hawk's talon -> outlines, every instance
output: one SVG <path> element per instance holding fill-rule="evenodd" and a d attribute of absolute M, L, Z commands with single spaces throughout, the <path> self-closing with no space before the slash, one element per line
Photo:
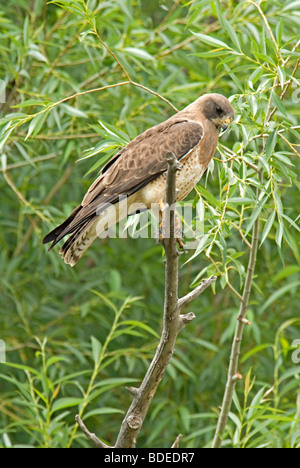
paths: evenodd
<path fill-rule="evenodd" d="M 185 243 L 184 245 L 183 241 L 181 237 L 180 238 L 176 238 L 177 243 L 179 247 L 178 254 L 179 255 L 181 255 L 187 253 L 187 249 Z"/>
<path fill-rule="evenodd" d="M 163 241 L 163 237 L 161 228 L 158 229 L 158 230 L 154 232 L 154 236 L 155 242 L 156 245 L 161 244 Z"/>
<path fill-rule="evenodd" d="M 181 253 L 186 253 L 186 245 L 183 243 L 182 238 L 176 238 L 176 240 L 181 251 Z"/>

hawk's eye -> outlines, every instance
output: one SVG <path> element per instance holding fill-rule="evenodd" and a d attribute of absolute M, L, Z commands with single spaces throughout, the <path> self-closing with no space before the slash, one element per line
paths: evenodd
<path fill-rule="evenodd" d="M 217 106 L 216 109 L 217 114 L 220 114 L 218 115 L 222 114 L 222 108 L 219 106 Z"/>

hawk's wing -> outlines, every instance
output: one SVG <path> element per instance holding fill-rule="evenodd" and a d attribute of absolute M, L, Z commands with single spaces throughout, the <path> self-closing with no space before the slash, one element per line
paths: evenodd
<path fill-rule="evenodd" d="M 142 134 L 130 143 L 107 164 L 103 169 L 100 175 L 89 189 L 83 200 L 82 205 L 86 206 L 103 194 L 116 196 L 118 201 L 120 195 L 131 195 L 167 170 L 166 154 L 170 152 L 174 153 L 179 160 L 183 157 L 199 143 L 203 135 L 203 129 L 200 123 L 189 121 L 177 121 L 166 127 L 162 124 L 152 128 Z"/>
<path fill-rule="evenodd" d="M 44 238 L 43 243 L 52 242 L 51 248 L 64 236 L 80 228 L 101 212 L 102 206 L 104 210 L 107 203 L 117 203 L 122 196 L 130 196 L 167 170 L 166 154 L 172 152 L 179 160 L 188 154 L 200 141 L 203 135 L 203 128 L 201 124 L 196 122 L 182 119 L 171 118 L 165 122 L 154 127 L 141 134 L 111 159 L 102 170 L 100 175 L 91 186 L 84 198 L 81 205 L 77 207 L 66 221 L 51 232 Z"/>

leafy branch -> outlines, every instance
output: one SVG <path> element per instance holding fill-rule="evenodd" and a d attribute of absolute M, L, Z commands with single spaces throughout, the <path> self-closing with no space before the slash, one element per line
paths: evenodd
<path fill-rule="evenodd" d="M 256 213 L 252 233 L 252 240 L 251 244 L 247 271 L 237 319 L 230 357 L 226 384 L 220 413 L 212 444 L 212 448 L 220 448 L 222 444 L 222 439 L 225 432 L 227 422 L 233 398 L 235 386 L 238 380 L 242 377 L 238 370 L 240 352 L 244 326 L 250 324 L 249 320 L 246 318 L 252 286 L 259 244 L 260 216 L 260 210 L 252 214 Z M 282 61 L 283 67 L 287 65 L 292 55 L 283 60 L 270 26 L 267 19 L 259 5 L 249 0 L 250 3 L 256 6 L 265 24 L 273 42 L 275 43 L 278 54 L 278 59 Z M 271 91 L 264 123 L 264 127 L 268 126 L 278 108 L 281 104 L 273 106 L 273 95 Z M 283 100 L 286 94 L 300 63 L 298 58 L 296 64 L 291 75 L 291 79 L 285 84 L 283 90 L 280 95 L 280 102 Z M 268 135 L 268 140 L 263 134 L 259 136 L 262 141 L 262 154 L 268 151 L 267 145 L 269 140 L 272 135 Z M 261 189 L 257 186 L 256 191 L 256 197 L 259 202 L 262 193 Z M 278 85 L 279 81 L 278 76 L 275 76 L 272 89 Z M 262 183 L 263 170 L 261 169 L 259 173 L 260 182 Z M 294 52 L 300 44 L 299 40 L 291 51 Z M 273 194 L 275 202 L 276 207 L 276 199 Z M 262 237 L 265 238 L 265 232 Z"/>

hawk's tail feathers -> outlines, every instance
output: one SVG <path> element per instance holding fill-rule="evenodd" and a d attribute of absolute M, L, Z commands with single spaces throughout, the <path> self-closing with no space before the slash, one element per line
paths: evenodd
<path fill-rule="evenodd" d="M 83 207 L 79 205 L 63 223 L 58 226 L 45 236 L 41 243 L 46 244 L 52 242 L 48 250 L 49 252 L 66 234 L 72 234 L 63 245 L 60 251 L 60 253 L 64 259 L 64 262 L 74 266 L 86 250 L 97 237 L 97 233 L 93 232 L 88 228 L 94 224 L 97 216 L 93 215 L 86 218 L 83 217 L 81 220 L 76 217 Z"/>
<path fill-rule="evenodd" d="M 76 216 L 82 208 L 81 204 L 74 209 L 74 210 L 71 214 L 62 224 L 58 226 L 45 236 L 43 240 L 42 241 L 43 244 L 48 244 L 46 243 L 52 242 L 48 250 L 49 251 L 68 233 L 72 232 L 69 228 L 70 225 Z"/>
<path fill-rule="evenodd" d="M 82 206 L 77 207 L 66 221 L 52 231 L 43 239 L 43 243 L 52 242 L 49 250 L 63 238 L 66 234 L 71 234 L 60 250 L 60 253 L 66 263 L 74 266 L 97 237 L 101 237 L 102 232 L 106 235 L 108 229 L 127 216 L 127 210 L 126 205 L 120 212 L 118 203 L 111 208 L 106 204 L 101 205 L 101 216 L 97 208 L 97 211 L 91 210 L 87 213 L 81 212 Z"/>
<path fill-rule="evenodd" d="M 63 259 L 65 263 L 70 265 L 73 267 L 79 260 L 85 252 L 87 250 L 97 237 L 97 232 L 96 228 L 97 220 L 97 215 L 82 225 L 77 228 L 62 246 L 59 252 Z"/>

